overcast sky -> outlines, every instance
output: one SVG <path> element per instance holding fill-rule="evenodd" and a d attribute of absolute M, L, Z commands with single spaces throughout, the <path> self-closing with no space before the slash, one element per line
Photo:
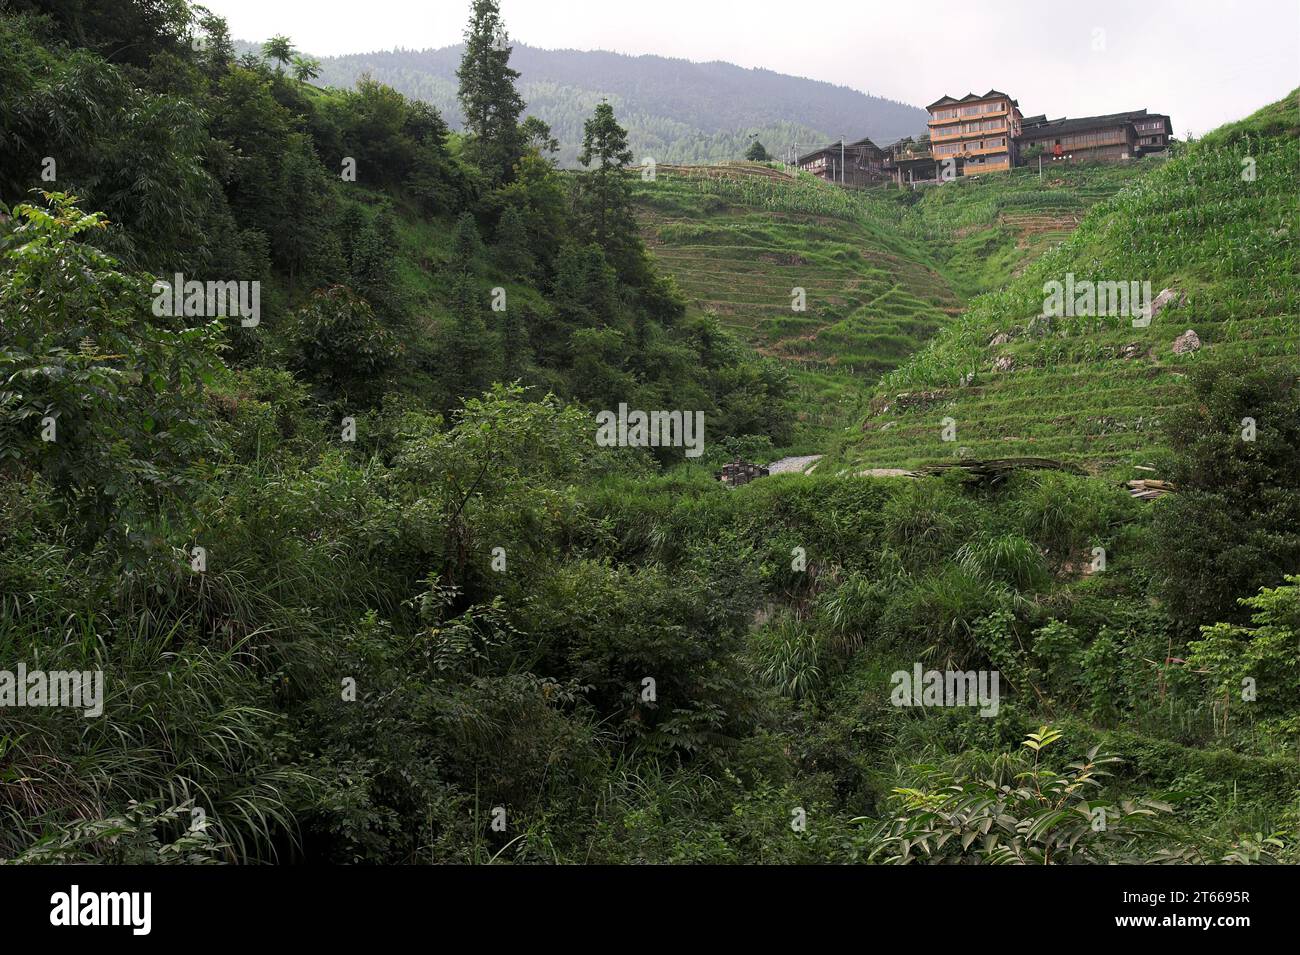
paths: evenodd
<path fill-rule="evenodd" d="M 816 3 L 775 0 L 501 0 L 502 15 L 513 40 L 544 48 L 603 49 L 632 54 L 650 53 L 699 61 L 719 60 L 832 82 L 921 106 L 942 96 L 999 89 L 1018 99 L 1024 114 L 1084 115 L 1144 108 L 1171 114 L 1177 136 L 1206 131 L 1247 114 L 1300 85 L 1300 0 L 1096 0 L 1067 4 L 1043 0 L 822 0 Z M 303 50 L 320 55 L 447 46 L 461 40 L 470 0 L 206 0 L 205 5 L 226 18 L 236 39 L 259 40 L 284 32 Z"/>

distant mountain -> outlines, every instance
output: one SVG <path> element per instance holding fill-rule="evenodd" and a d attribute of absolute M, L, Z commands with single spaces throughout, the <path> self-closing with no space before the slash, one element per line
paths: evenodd
<path fill-rule="evenodd" d="M 629 142 L 638 161 L 650 155 L 660 162 L 702 162 L 741 158 L 753 133 L 776 156 L 797 144 L 800 151 L 844 137 L 851 141 L 865 135 L 882 144 L 924 131 L 927 114 L 917 107 L 824 82 L 721 62 L 699 63 L 650 55 L 632 56 L 601 51 L 546 50 L 516 44 L 510 64 L 521 73 L 520 88 L 530 113 L 549 123 L 561 144 L 560 161 L 572 166 L 580 146 L 583 122 L 602 98 L 608 98 L 629 134 Z M 400 50 L 323 58 L 319 84 L 349 88 L 364 74 L 435 106 L 455 129 L 464 120 L 455 96 L 462 45 L 432 50 Z"/>

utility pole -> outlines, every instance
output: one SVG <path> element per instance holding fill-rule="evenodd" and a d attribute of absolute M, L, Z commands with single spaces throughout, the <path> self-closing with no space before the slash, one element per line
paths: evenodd
<path fill-rule="evenodd" d="M 845 184 L 844 172 L 845 174 L 845 142 L 843 137 L 841 137 L 841 164 L 840 168 L 841 176 L 841 186 Z"/>
<path fill-rule="evenodd" d="M 1042 176 L 1042 156 L 1041 151 L 1038 157 L 1038 173 L 1041 182 Z"/>

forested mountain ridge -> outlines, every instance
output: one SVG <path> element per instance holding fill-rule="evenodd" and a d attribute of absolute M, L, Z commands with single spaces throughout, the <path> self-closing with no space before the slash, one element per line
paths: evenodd
<path fill-rule="evenodd" d="M 513 46 L 512 66 L 521 73 L 519 88 L 531 114 L 548 121 L 560 145 L 560 164 L 572 167 L 582 139 L 582 122 L 602 98 L 608 99 L 628 131 L 629 144 L 638 162 L 648 155 L 660 162 L 706 162 L 741 158 L 754 135 L 773 152 L 797 142 L 801 150 L 845 137 L 851 141 L 866 134 L 880 145 L 925 131 L 927 114 L 920 108 L 825 82 L 720 62 L 699 63 L 650 55 L 632 56 L 605 51 L 543 50 L 520 43 Z M 454 129 L 463 119 L 456 98 L 456 70 L 463 52 L 463 44 L 431 50 L 398 50 L 322 58 L 318 83 L 350 89 L 363 74 L 436 107 Z"/>

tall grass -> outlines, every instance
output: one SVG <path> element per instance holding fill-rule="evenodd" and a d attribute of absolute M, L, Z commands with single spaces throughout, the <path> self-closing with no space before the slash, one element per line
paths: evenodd
<path fill-rule="evenodd" d="M 783 696 L 798 700 L 814 696 L 823 685 L 826 677 L 825 653 L 818 633 L 792 613 L 782 613 L 754 636 L 752 648 L 754 674 L 761 682 Z"/>

